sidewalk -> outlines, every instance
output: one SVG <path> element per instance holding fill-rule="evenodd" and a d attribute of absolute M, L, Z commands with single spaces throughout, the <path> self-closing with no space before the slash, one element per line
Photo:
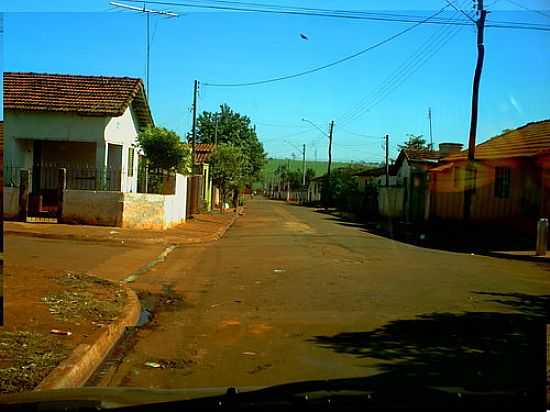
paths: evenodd
<path fill-rule="evenodd" d="M 136 244 L 171 244 L 175 245 L 201 243 L 218 240 L 232 224 L 237 216 L 234 211 L 230 209 L 225 214 L 213 213 L 198 214 L 188 221 L 173 228 L 163 231 L 128 229 L 117 227 L 59 224 L 43 223 L 31 223 L 4 221 L 4 235 L 12 235 L 56 239 L 79 240 L 101 242 L 110 242 L 127 245 Z"/>

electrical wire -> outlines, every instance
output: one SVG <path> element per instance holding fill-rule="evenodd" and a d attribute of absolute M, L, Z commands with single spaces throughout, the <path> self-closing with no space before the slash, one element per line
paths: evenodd
<path fill-rule="evenodd" d="M 448 26 L 434 33 L 410 56 L 389 76 L 370 94 L 365 97 L 353 108 L 345 115 L 338 119 L 340 126 L 350 123 L 368 110 L 374 101 L 390 93 L 398 87 L 404 79 L 408 78 L 412 73 L 408 74 L 408 72 L 416 71 L 434 54 L 433 51 L 435 49 L 439 50 L 442 46 L 441 39 L 445 44 L 445 36 L 450 30 Z"/>
<path fill-rule="evenodd" d="M 218 0 L 202 1 L 188 0 L 184 2 L 158 1 L 149 1 L 148 3 L 160 5 L 208 9 L 227 11 L 248 12 L 306 16 L 343 18 L 361 20 L 374 20 L 400 22 L 408 22 L 413 23 L 422 21 L 425 17 L 400 14 L 381 13 L 347 10 L 337 10 L 305 8 L 290 6 L 282 6 L 269 4 L 234 2 L 230 2 Z M 550 31 L 550 26 L 524 22 L 507 22 L 507 25 L 501 25 L 502 21 L 488 21 L 486 27 L 513 28 Z M 437 24 L 445 24 L 468 25 L 472 23 L 463 19 L 452 21 L 448 19 L 441 18 L 439 19 L 433 19 L 424 23 Z M 124 0 L 125 2 L 136 3 L 142 3 L 142 0 Z"/>
<path fill-rule="evenodd" d="M 550 14 L 548 14 L 542 11 L 538 10 L 531 9 L 513 0 L 505 0 L 509 3 L 515 6 L 531 12 L 536 13 L 545 17 L 550 18 Z"/>
<path fill-rule="evenodd" d="M 337 65 L 357 57 L 381 46 L 403 35 L 419 26 L 423 22 L 419 22 L 378 42 L 353 54 L 324 65 L 320 66 L 304 71 L 292 74 L 258 81 L 237 83 L 202 83 L 206 86 L 215 87 L 237 87 L 258 85 L 286 80 L 303 76 L 317 72 Z M 449 6 L 447 5 L 441 9 L 436 13 L 425 19 L 425 21 L 440 14 Z"/>

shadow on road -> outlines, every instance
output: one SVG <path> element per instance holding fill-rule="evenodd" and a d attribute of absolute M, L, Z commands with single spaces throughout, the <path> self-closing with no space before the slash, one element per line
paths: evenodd
<path fill-rule="evenodd" d="M 355 332 L 344 332 L 331 336 L 316 336 L 309 341 L 338 353 L 350 354 L 362 359 L 368 358 L 379 361 L 375 365 L 384 372 L 384 380 L 389 383 L 411 382 L 415 384 L 463 387 L 472 391 L 495 390 L 520 390 L 538 397 L 544 390 L 546 376 L 545 367 L 545 323 L 550 315 L 550 295 L 537 296 L 517 293 L 472 292 L 478 296 L 482 296 L 493 302 L 501 304 L 515 313 L 484 312 L 442 313 L 423 314 L 413 319 L 395 320 L 375 330 Z"/>
<path fill-rule="evenodd" d="M 336 223 L 342 226 L 358 228 L 365 232 L 380 235 L 394 240 L 432 249 L 447 250 L 458 252 L 476 253 L 483 254 L 493 251 L 515 251 L 522 250 L 529 251 L 534 249 L 535 242 L 532 236 L 528 236 L 523 232 L 513 231 L 510 227 L 500 224 L 474 224 L 467 226 L 460 222 L 454 224 L 449 222 L 435 222 L 414 224 L 390 219 L 379 218 L 370 220 L 356 216 L 350 213 L 343 214 L 333 209 L 326 210 L 318 208 L 315 212 L 326 216 L 326 220 Z M 530 232 L 535 233 L 534 226 Z"/>

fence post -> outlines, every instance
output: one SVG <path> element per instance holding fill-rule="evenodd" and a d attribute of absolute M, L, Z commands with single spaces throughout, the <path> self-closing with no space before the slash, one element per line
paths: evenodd
<path fill-rule="evenodd" d="M 64 195 L 65 190 L 67 185 L 66 172 L 66 168 L 59 168 L 58 171 L 57 197 L 57 216 L 58 222 L 61 222 L 63 213 Z"/>
<path fill-rule="evenodd" d="M 543 256 L 546 254 L 547 246 L 548 232 L 549 222 L 547 218 L 541 218 L 538 220 L 537 227 L 536 252 L 536 256 Z"/>
<path fill-rule="evenodd" d="M 27 219 L 28 213 L 29 195 L 30 179 L 30 175 L 29 170 L 21 170 L 20 173 L 19 198 L 19 210 L 18 214 L 19 220 L 25 222 Z"/>

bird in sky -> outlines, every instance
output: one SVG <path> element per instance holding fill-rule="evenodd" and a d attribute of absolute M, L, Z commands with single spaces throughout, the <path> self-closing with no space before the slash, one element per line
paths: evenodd
<path fill-rule="evenodd" d="M 307 36 L 305 34 L 301 33 L 300 32 L 300 37 L 305 40 L 309 40 Z"/>

